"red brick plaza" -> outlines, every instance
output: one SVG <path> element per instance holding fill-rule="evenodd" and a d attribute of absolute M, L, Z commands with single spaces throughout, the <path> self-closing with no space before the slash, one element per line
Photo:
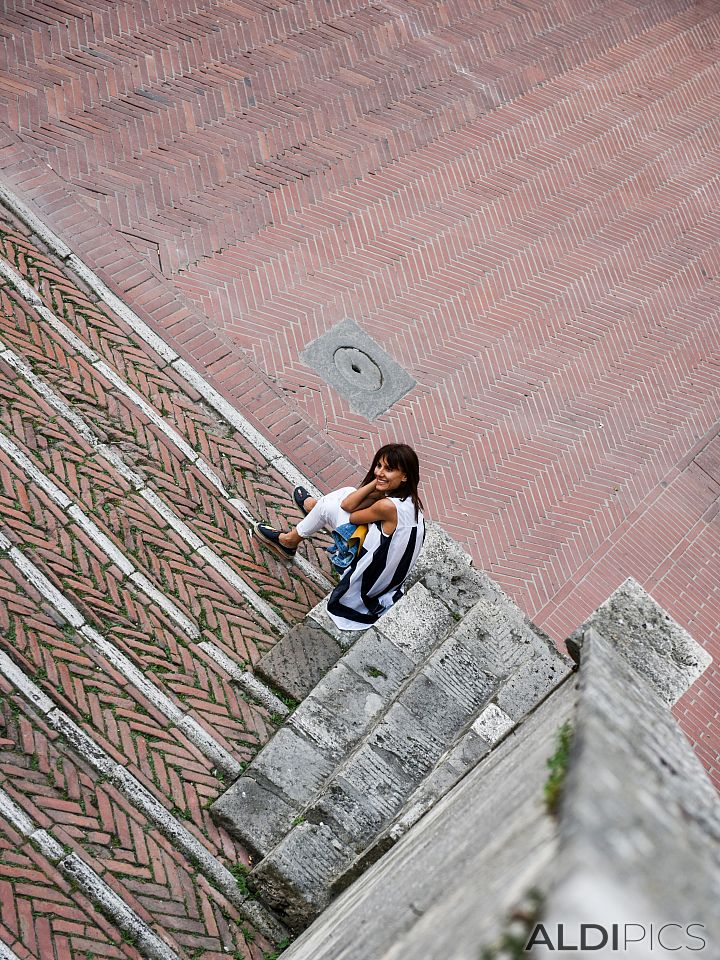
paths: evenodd
<path fill-rule="evenodd" d="M 427 509 L 558 642 L 628 576 L 633 576 L 711 653 L 715 661 L 675 710 L 705 765 L 720 785 L 720 113 L 720 6 L 714 0 L 432 1 L 335 0 L 306 3 L 206 0 L 48 2 L 8 0 L 2 20 L 0 181 L 12 190 L 322 488 L 354 478 L 374 447 L 391 439 L 408 440 L 421 455 Z M 353 319 L 414 377 L 418 384 L 379 419 L 366 421 L 298 357 L 306 345 L 345 318 Z"/>

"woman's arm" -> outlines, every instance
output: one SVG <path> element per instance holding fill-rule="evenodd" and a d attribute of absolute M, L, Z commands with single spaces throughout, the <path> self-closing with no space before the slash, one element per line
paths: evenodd
<path fill-rule="evenodd" d="M 340 507 L 350 513 L 359 509 L 368 498 L 373 499 L 376 492 L 376 480 L 374 479 L 348 495 L 341 502 Z M 384 496 L 379 493 L 378 496 Z"/>
<path fill-rule="evenodd" d="M 369 524 L 377 521 L 381 522 L 381 530 L 387 535 L 393 533 L 397 526 L 397 510 L 395 505 L 390 499 L 384 498 L 379 500 L 371 506 L 364 509 L 356 510 L 350 514 L 350 522 L 356 525 Z"/>

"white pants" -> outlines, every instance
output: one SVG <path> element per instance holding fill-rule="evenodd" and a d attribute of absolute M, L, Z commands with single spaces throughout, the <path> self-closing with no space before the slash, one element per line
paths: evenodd
<path fill-rule="evenodd" d="M 349 522 L 350 514 L 341 508 L 340 504 L 349 493 L 353 492 L 358 488 L 347 486 L 320 497 L 313 508 L 297 525 L 296 529 L 302 538 L 309 538 L 323 529 L 330 531 L 344 524 Z"/>

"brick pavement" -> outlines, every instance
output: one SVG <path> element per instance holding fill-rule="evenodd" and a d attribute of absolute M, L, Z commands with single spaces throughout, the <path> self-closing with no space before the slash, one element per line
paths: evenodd
<path fill-rule="evenodd" d="M 3 690 L 2 719 L 3 749 L 0 761 L 0 785 L 42 829 L 51 829 L 54 837 L 66 847 L 77 852 L 148 925 L 162 932 L 163 940 L 180 954 L 197 955 L 218 960 L 229 953 L 250 958 L 262 957 L 261 950 L 248 944 L 235 908 L 194 874 L 193 868 L 156 829 L 151 827 L 114 786 L 97 778 L 92 770 L 76 760 L 71 751 L 8 690 Z M 40 960 L 52 957 L 52 941 L 61 934 L 63 918 L 68 921 L 67 932 L 75 953 L 80 956 L 93 952 L 94 931 L 88 930 L 74 907 L 51 901 L 52 913 L 47 917 L 48 884 L 53 880 L 51 867 L 36 856 L 35 869 L 22 874 L 24 883 L 5 884 L 8 900 L 3 899 L 3 913 L 17 918 L 17 904 L 30 907 L 22 910 L 23 931 L 13 926 L 31 952 L 35 938 Z M 122 944 L 110 945 L 99 954 L 122 956 Z M 37 886 L 35 903 L 27 891 L 34 882 Z M 251 928 L 245 927 L 248 937 L 253 937 Z M 101 945 L 107 934 L 97 937 Z M 67 891 L 67 881 L 60 884 Z"/>
<path fill-rule="evenodd" d="M 94 301 L 80 283 L 7 211 L 0 221 L 0 317 L 0 505 L 0 645 L 3 718 L 0 786 L 36 823 L 85 860 L 136 915 L 179 957 L 262 957 L 270 945 L 232 900 L 196 872 L 187 848 L 196 842 L 219 870 L 248 863 L 248 853 L 210 819 L 207 808 L 271 734 L 277 719 L 243 693 L 213 651 L 218 650 L 239 667 L 252 664 L 275 642 L 279 632 L 267 609 L 282 627 L 303 616 L 323 591 L 305 569 L 283 563 L 248 534 L 251 517 L 292 517 L 289 482 L 201 399 L 191 386 L 132 333 L 122 319 Z M 69 937 L 42 925 L 42 934 L 61 957 L 89 950 L 88 939 L 78 918 Z M 138 786 L 124 795 L 87 759 L 101 755 L 122 766 Z M 57 898 L 55 864 L 39 861 L 42 877 L 36 880 L 40 917 L 45 899 Z M 42 696 L 68 718 L 54 730 L 42 714 Z M 328 573 L 327 556 L 315 546 L 308 557 Z M 6 924 L 8 945 L 18 936 L 18 923 Z M 30 946 L 31 903 L 22 933 Z M 135 806 L 133 793 L 148 790 L 145 805 Z M 147 815 L 159 801 L 160 825 Z M 188 831 L 188 840 L 176 845 L 177 829 Z M 67 723 L 75 723 L 82 733 L 66 736 Z M 18 856 L 23 843 L 7 841 Z M 242 888 L 226 873 L 238 896 Z"/>
<path fill-rule="evenodd" d="M 0 127 L 0 176 L 93 268 L 311 478 L 326 488 L 348 480 L 380 441 L 408 438 L 422 455 L 427 508 L 558 642 L 627 576 L 634 575 L 710 652 L 716 661 L 675 710 L 716 783 L 720 784 L 719 402 L 720 398 L 719 63 L 720 14 L 712 0 L 584 0 L 575 4 L 340 2 L 323 7 L 190 1 L 165 5 L 88 3 L 79 9 L 16 1 L 4 8 L 6 68 L 0 86 L 8 123 Z M 349 315 L 415 376 L 418 386 L 381 418 L 368 424 L 297 358 L 304 345 Z M 72 325 L 104 356 L 148 396 L 175 397 L 171 370 L 159 375 L 102 320 L 87 321 L 63 287 L 62 272 L 48 265 Z M 205 434 L 198 444 L 221 476 L 273 517 L 284 510 L 281 492 L 266 493 L 257 471 L 244 486 L 236 480 L 248 454 L 201 417 Z M 193 470 L 186 481 L 176 459 L 144 422 L 138 439 L 123 434 L 134 457 L 154 457 L 162 446 L 170 495 L 204 503 L 203 534 L 215 529 L 212 496 Z M 299 616 L 315 587 L 289 583 L 270 559 L 256 569 L 254 584 Z M 129 424 L 122 400 L 92 411 L 104 389 L 84 401 L 83 411 L 120 431 Z M 178 555 L 155 558 L 140 537 L 136 562 L 167 577 Z M 233 545 L 236 530 L 222 507 L 216 542 Z M 26 269 L 58 311 L 62 305 L 32 261 Z M 173 420 L 192 435 L 196 418 L 175 402 Z M 46 329 L 31 349 L 36 360 L 58 344 Z M 84 481 L 90 507 L 104 482 L 90 470 Z M 31 310 L 14 345 L 30 351 Z M 249 660 L 263 643 L 245 622 Z M 39 415 L 30 408 L 21 431 L 35 453 L 27 424 Z M 20 268 L 22 241 L 4 251 Z"/>
<path fill-rule="evenodd" d="M 26 842 L 10 827 L 0 823 L 0 874 L 1 906 L 0 939 L 9 946 L 20 960 L 46 960 L 51 957 L 84 960 L 93 952 L 98 957 L 139 959 L 140 955 L 132 945 L 123 942 L 121 935 L 92 905 L 82 893 L 68 891 L 66 881 L 58 872 L 47 865 L 30 843 Z"/>

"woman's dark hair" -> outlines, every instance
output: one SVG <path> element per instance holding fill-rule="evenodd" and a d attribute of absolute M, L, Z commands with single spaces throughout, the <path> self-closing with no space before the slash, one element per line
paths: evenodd
<path fill-rule="evenodd" d="M 384 458 L 389 469 L 399 469 L 405 474 L 407 479 L 397 490 L 393 491 L 393 496 L 403 500 L 410 496 L 415 508 L 415 516 L 417 521 L 419 510 L 424 509 L 418 493 L 419 477 L 419 463 L 417 455 L 413 449 L 406 444 L 398 443 L 391 443 L 383 446 L 376 451 L 370 468 L 361 485 L 369 483 L 374 479 L 374 471 L 380 460 Z"/>

